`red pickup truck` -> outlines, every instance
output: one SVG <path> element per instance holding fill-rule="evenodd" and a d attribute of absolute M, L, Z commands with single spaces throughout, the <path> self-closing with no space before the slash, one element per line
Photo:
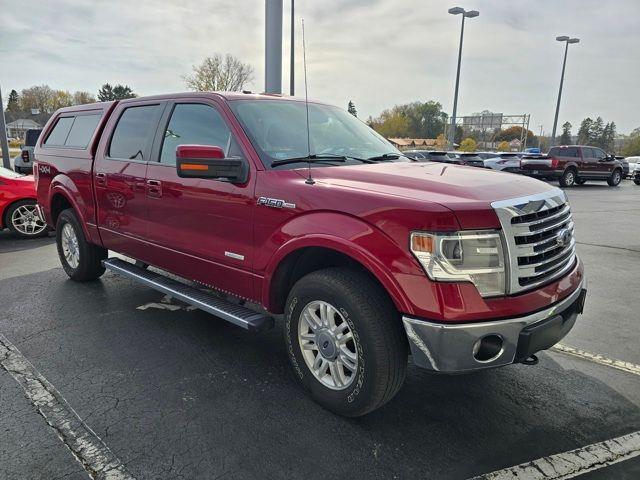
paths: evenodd
<path fill-rule="evenodd" d="M 275 316 L 282 319 L 286 348 L 296 377 L 319 404 L 346 417 L 366 414 L 390 400 L 403 384 L 409 351 L 415 365 L 440 373 L 460 373 L 517 363 L 535 364 L 535 353 L 556 344 L 571 328 L 582 311 L 587 287 L 582 264 L 576 254 L 570 206 L 563 192 L 538 180 L 469 167 L 430 162 L 413 163 L 378 134 L 340 108 L 290 97 L 233 93 L 193 93 L 140 98 L 61 109 L 48 122 L 36 148 L 38 204 L 47 223 L 56 229 L 58 250 L 63 269 L 75 281 L 95 280 L 109 269 L 193 305 L 248 330 L 257 331 L 273 326 Z M 132 259 L 108 258 L 109 249 Z"/>

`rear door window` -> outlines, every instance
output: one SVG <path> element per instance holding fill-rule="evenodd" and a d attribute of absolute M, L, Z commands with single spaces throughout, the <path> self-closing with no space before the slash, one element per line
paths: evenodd
<path fill-rule="evenodd" d="M 577 158 L 578 156 L 578 149 L 575 147 L 566 147 L 562 148 L 558 147 L 554 147 L 549 151 L 549 155 L 554 156 L 566 157 L 570 157 Z"/>
<path fill-rule="evenodd" d="M 96 129 L 101 117 L 101 114 L 92 114 L 90 115 L 78 115 L 75 119 L 65 142 L 65 146 L 86 149 Z"/>
<path fill-rule="evenodd" d="M 60 117 L 57 121 L 54 127 L 51 132 L 48 136 L 43 145 L 54 146 L 64 146 L 68 135 L 70 131 L 74 121 L 74 117 Z"/>
<path fill-rule="evenodd" d="M 154 133 L 156 129 L 159 118 L 160 110 L 160 105 L 144 105 L 142 106 L 133 106 L 125 109 L 119 119 L 112 137 L 109 149 L 109 157 L 120 159 L 138 160 L 142 161 L 148 159 L 148 154 Z"/>
<path fill-rule="evenodd" d="M 29 129 L 31 130 L 27 130 L 25 137 L 25 146 L 35 146 L 37 142 L 39 136 L 42 130 L 40 129 Z"/>

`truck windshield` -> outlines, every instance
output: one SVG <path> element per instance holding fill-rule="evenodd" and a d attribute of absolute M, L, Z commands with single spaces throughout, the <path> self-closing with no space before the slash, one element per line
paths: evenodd
<path fill-rule="evenodd" d="M 373 159 L 377 161 L 410 161 L 385 139 L 365 124 L 350 114 L 336 107 L 321 104 L 309 103 L 309 134 L 310 152 L 307 143 L 306 116 L 305 103 L 299 100 L 236 100 L 228 102 L 265 165 L 269 167 L 280 164 L 284 168 L 300 168 L 296 163 L 276 162 L 280 160 L 306 158 L 309 153 L 315 156 L 330 155 L 344 157 L 344 161 L 334 165 L 364 164 L 361 159 Z M 313 164 L 315 166 L 328 166 L 326 162 Z"/>

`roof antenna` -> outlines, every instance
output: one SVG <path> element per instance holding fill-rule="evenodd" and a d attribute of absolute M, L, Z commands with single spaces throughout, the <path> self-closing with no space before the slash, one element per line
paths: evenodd
<path fill-rule="evenodd" d="M 305 34 L 304 23 L 304 19 L 302 19 L 302 28 L 303 50 L 304 83 L 305 87 L 305 101 L 306 115 L 307 145 L 308 153 L 307 157 L 308 161 L 308 175 L 305 183 L 311 185 L 316 184 L 311 175 L 311 157 L 310 138 L 309 115 L 308 93 L 307 82 L 306 54 Z"/>

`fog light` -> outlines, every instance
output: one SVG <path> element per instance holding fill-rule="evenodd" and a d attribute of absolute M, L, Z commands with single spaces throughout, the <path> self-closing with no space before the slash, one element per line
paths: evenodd
<path fill-rule="evenodd" d="M 480 362 L 488 362 L 494 360 L 499 356 L 500 356 L 503 350 L 503 339 L 498 335 L 493 334 L 483 337 L 476 341 L 473 347 L 473 357 Z"/>

